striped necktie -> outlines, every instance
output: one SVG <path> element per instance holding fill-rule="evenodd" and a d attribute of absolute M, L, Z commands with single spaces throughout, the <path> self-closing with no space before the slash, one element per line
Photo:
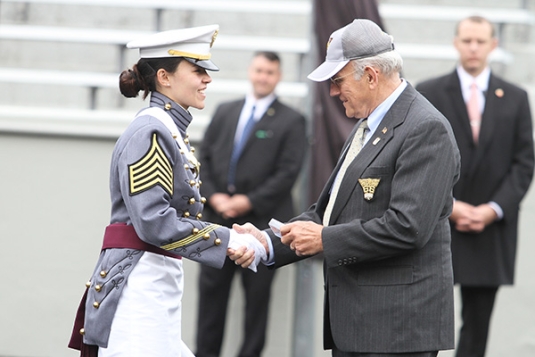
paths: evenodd
<path fill-rule="evenodd" d="M 367 119 L 364 119 L 360 124 L 354 136 L 346 155 L 344 160 L 340 168 L 332 188 L 328 203 L 323 217 L 323 225 L 328 226 L 336 198 L 346 171 L 348 167 L 362 149 L 364 143 L 366 131 L 368 128 Z"/>

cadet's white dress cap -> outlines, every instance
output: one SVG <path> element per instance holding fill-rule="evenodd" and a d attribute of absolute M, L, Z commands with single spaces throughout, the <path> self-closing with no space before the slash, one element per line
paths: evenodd
<path fill-rule="evenodd" d="M 375 56 L 385 52 L 394 50 L 394 45 L 392 37 L 386 33 L 382 31 L 380 27 L 372 21 L 365 19 L 356 19 L 350 24 L 332 33 L 327 44 L 326 60 L 308 76 L 309 79 L 319 82 L 330 78 L 341 70 L 351 59 L 360 59 Z"/>
<path fill-rule="evenodd" d="M 191 63 L 208 70 L 218 71 L 220 69 L 210 60 L 211 56 L 210 50 L 218 34 L 219 25 L 210 25 L 198 27 L 180 29 L 165 31 L 150 35 L 126 43 L 128 48 L 139 48 L 140 58 L 183 57 Z"/>

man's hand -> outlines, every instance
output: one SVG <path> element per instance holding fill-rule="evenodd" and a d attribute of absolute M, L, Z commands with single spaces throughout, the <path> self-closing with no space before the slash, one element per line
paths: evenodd
<path fill-rule="evenodd" d="M 215 193 L 209 197 L 208 202 L 211 207 L 217 212 L 221 215 L 230 199 L 230 195 L 229 195 L 225 193 Z"/>
<path fill-rule="evenodd" d="M 229 200 L 225 204 L 221 213 L 225 219 L 231 219 L 243 216 L 248 213 L 252 210 L 252 205 L 247 195 L 241 194 L 236 194 L 231 196 Z"/>
<path fill-rule="evenodd" d="M 243 268 L 247 268 L 254 262 L 255 258 L 254 249 L 248 249 L 245 245 L 236 249 L 228 248 L 227 251 L 227 255 L 230 259 L 234 261 L 236 265 L 240 265 Z"/>
<path fill-rule="evenodd" d="M 282 243 L 289 246 L 298 256 L 307 255 L 314 255 L 323 251 L 323 248 L 321 236 L 323 226 L 312 222 L 304 221 L 297 221 L 292 223 L 284 224 L 281 228 L 281 239 Z"/>
<path fill-rule="evenodd" d="M 487 226 L 496 220 L 497 214 L 491 206 L 487 204 L 482 204 L 478 206 L 474 206 L 465 202 L 456 200 L 454 204 L 452 213 L 450 217 L 450 220 L 455 223 L 455 227 L 458 231 L 468 233 L 481 233 L 485 228 Z"/>
<path fill-rule="evenodd" d="M 243 225 L 234 224 L 233 229 L 237 232 L 241 234 L 247 233 L 253 235 L 263 246 L 266 251 L 267 255 L 268 257 L 270 253 L 269 250 L 269 246 L 266 240 L 266 238 L 263 232 L 258 229 L 257 227 L 252 224 L 248 222 Z"/>
<path fill-rule="evenodd" d="M 230 237 L 226 255 L 237 264 L 242 266 L 244 268 L 248 268 L 255 272 L 257 271 L 257 267 L 261 261 L 267 261 L 267 251 L 264 247 L 264 245 L 260 243 L 256 237 L 251 234 L 245 233 L 240 233 L 235 230 L 230 230 Z"/>

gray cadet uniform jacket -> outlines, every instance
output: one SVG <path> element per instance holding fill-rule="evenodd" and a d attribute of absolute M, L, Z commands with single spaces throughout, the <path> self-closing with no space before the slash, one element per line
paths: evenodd
<path fill-rule="evenodd" d="M 198 175 L 198 168 L 188 160 L 164 124 L 154 117 L 141 114 L 129 126 L 117 141 L 112 157 L 110 176 L 111 204 L 111 224 L 122 223 L 133 226 L 137 235 L 142 241 L 189 259 L 219 268 L 223 265 L 229 240 L 229 229 L 201 221 L 204 200 L 200 195 L 199 188 L 202 183 Z M 88 285 L 84 326 L 84 344 L 107 347 L 111 324 L 123 289 L 129 276 L 144 252 L 139 250 L 127 248 L 111 248 L 102 250 L 95 269 Z M 173 119 L 183 137 L 187 139 L 186 130 L 192 119 L 191 114 L 160 93 L 152 92 L 150 106 L 163 108 Z"/>

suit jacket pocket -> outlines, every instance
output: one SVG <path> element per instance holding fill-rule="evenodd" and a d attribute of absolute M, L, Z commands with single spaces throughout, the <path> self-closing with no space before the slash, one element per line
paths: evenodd
<path fill-rule="evenodd" d="M 394 266 L 381 266 L 369 268 L 359 271 L 358 276 L 358 285 L 366 286 L 383 285 L 404 285 L 413 283 L 413 265 L 396 265 Z"/>
<path fill-rule="evenodd" d="M 371 166 L 367 168 L 366 168 L 362 175 L 360 176 L 364 177 L 368 177 L 372 178 L 379 177 L 387 177 L 392 174 L 391 173 L 391 168 L 387 166 Z"/>

